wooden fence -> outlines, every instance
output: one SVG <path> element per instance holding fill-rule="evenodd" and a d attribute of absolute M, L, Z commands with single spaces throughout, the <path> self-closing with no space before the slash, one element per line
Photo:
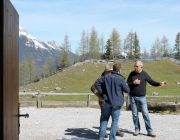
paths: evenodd
<path fill-rule="evenodd" d="M 147 101 L 148 110 L 153 111 L 168 111 L 166 110 L 171 111 L 179 111 L 180 109 L 180 101 L 179 103 L 180 96 L 146 96 L 146 98 L 174 98 L 174 102 L 149 102 Z M 130 102 L 129 97 L 128 95 L 126 98 L 126 108 L 127 112 L 129 110 L 131 110 Z M 139 110 L 140 112 L 140 109 Z"/>
<path fill-rule="evenodd" d="M 98 102 L 96 101 L 91 101 L 91 96 L 96 96 L 92 93 L 21 93 L 18 95 L 31 95 L 36 97 L 37 99 L 37 101 L 26 101 L 20 102 L 20 107 L 35 107 L 39 108 L 44 107 L 93 107 L 98 106 Z M 174 102 L 147 102 L 148 106 L 148 109 L 154 111 L 166 111 L 164 110 L 176 111 L 180 110 L 180 96 L 145 96 L 148 98 L 174 98 Z M 87 96 L 87 101 L 41 101 L 40 98 L 42 96 L 47 96 L 50 95 L 61 95 L 59 96 L 66 95 L 73 96 L 75 95 L 80 96 L 78 95 L 83 95 Z M 130 110 L 131 110 L 129 98 L 129 97 L 126 93 L 125 97 L 125 101 L 124 106 L 125 106 L 127 111 Z"/>

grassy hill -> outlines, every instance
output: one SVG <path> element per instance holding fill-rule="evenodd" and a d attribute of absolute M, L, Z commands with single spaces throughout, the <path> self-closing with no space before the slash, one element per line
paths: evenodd
<path fill-rule="evenodd" d="M 24 91 L 24 90 L 32 92 L 43 92 L 72 93 L 91 93 L 90 88 L 91 86 L 94 82 L 101 74 L 104 70 L 105 64 L 95 64 L 90 63 L 82 65 L 63 71 L 58 73 L 52 76 L 43 79 L 38 82 L 30 84 L 24 87 L 20 87 L 19 91 Z M 149 62 L 144 62 L 143 70 L 144 70 L 156 81 L 166 81 L 168 82 L 168 86 L 164 87 L 153 87 L 148 84 L 147 85 L 147 95 L 151 95 L 152 92 L 157 92 L 160 96 L 169 95 L 169 96 L 174 95 L 180 95 L 180 85 L 177 85 L 176 82 L 180 82 L 180 65 L 170 60 L 161 60 L 157 61 Z M 123 66 L 122 71 L 122 75 L 127 78 L 130 72 L 130 71 L 134 70 L 134 62 L 121 62 L 122 66 Z M 62 89 L 56 90 L 54 89 L 58 87 Z"/>

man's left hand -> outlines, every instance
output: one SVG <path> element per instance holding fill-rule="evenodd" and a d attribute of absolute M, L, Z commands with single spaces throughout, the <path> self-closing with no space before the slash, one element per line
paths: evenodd
<path fill-rule="evenodd" d="M 168 84 L 165 80 L 164 82 L 162 82 L 161 81 L 160 86 L 166 86 Z"/>

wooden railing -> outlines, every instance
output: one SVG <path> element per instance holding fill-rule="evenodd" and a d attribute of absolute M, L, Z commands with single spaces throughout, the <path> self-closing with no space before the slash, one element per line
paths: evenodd
<path fill-rule="evenodd" d="M 21 95 L 30 95 L 35 96 L 37 97 L 37 101 L 25 102 L 20 102 L 20 107 L 27 107 L 31 106 L 39 108 L 46 106 L 60 106 L 66 107 L 70 106 L 77 107 L 87 107 L 98 106 L 98 102 L 96 101 L 91 101 L 91 96 L 96 96 L 92 93 L 36 93 L 30 92 L 22 93 L 22 92 L 18 94 Z M 179 102 L 180 100 L 180 96 L 150 96 L 146 96 L 148 100 L 149 97 L 152 98 L 174 98 L 174 102 L 147 102 L 148 106 L 149 109 L 152 110 L 162 110 L 160 111 L 166 110 L 170 110 L 175 111 L 180 110 L 180 106 Z M 78 95 L 83 95 L 87 96 L 87 101 L 41 101 L 40 98 L 42 96 L 46 96 L 49 95 L 69 95 L 73 96 L 75 95 L 80 96 Z M 127 111 L 130 110 L 131 110 L 129 97 L 126 93 L 124 98 L 125 100 L 124 106 L 125 106 Z"/>
<path fill-rule="evenodd" d="M 167 111 L 165 110 L 174 111 L 178 111 L 180 110 L 180 106 L 179 102 L 180 96 L 146 96 L 147 100 L 149 98 L 174 98 L 174 102 L 153 102 L 147 101 L 147 105 L 149 110 L 154 111 Z M 129 95 L 126 97 L 126 111 L 131 110 Z M 140 112 L 140 109 L 139 110 Z"/>

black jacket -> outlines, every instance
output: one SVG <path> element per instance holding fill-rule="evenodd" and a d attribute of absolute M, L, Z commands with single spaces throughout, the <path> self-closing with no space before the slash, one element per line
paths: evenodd
<path fill-rule="evenodd" d="M 160 82 L 157 82 L 151 79 L 151 77 L 144 71 L 140 72 L 142 73 L 137 73 L 134 71 L 132 71 L 129 75 L 127 81 L 128 84 L 130 88 L 130 95 L 137 96 L 145 96 L 146 92 L 146 83 L 147 81 L 150 85 L 155 86 L 160 86 Z M 133 81 L 136 79 L 141 80 L 140 84 L 138 85 L 134 85 Z"/>

